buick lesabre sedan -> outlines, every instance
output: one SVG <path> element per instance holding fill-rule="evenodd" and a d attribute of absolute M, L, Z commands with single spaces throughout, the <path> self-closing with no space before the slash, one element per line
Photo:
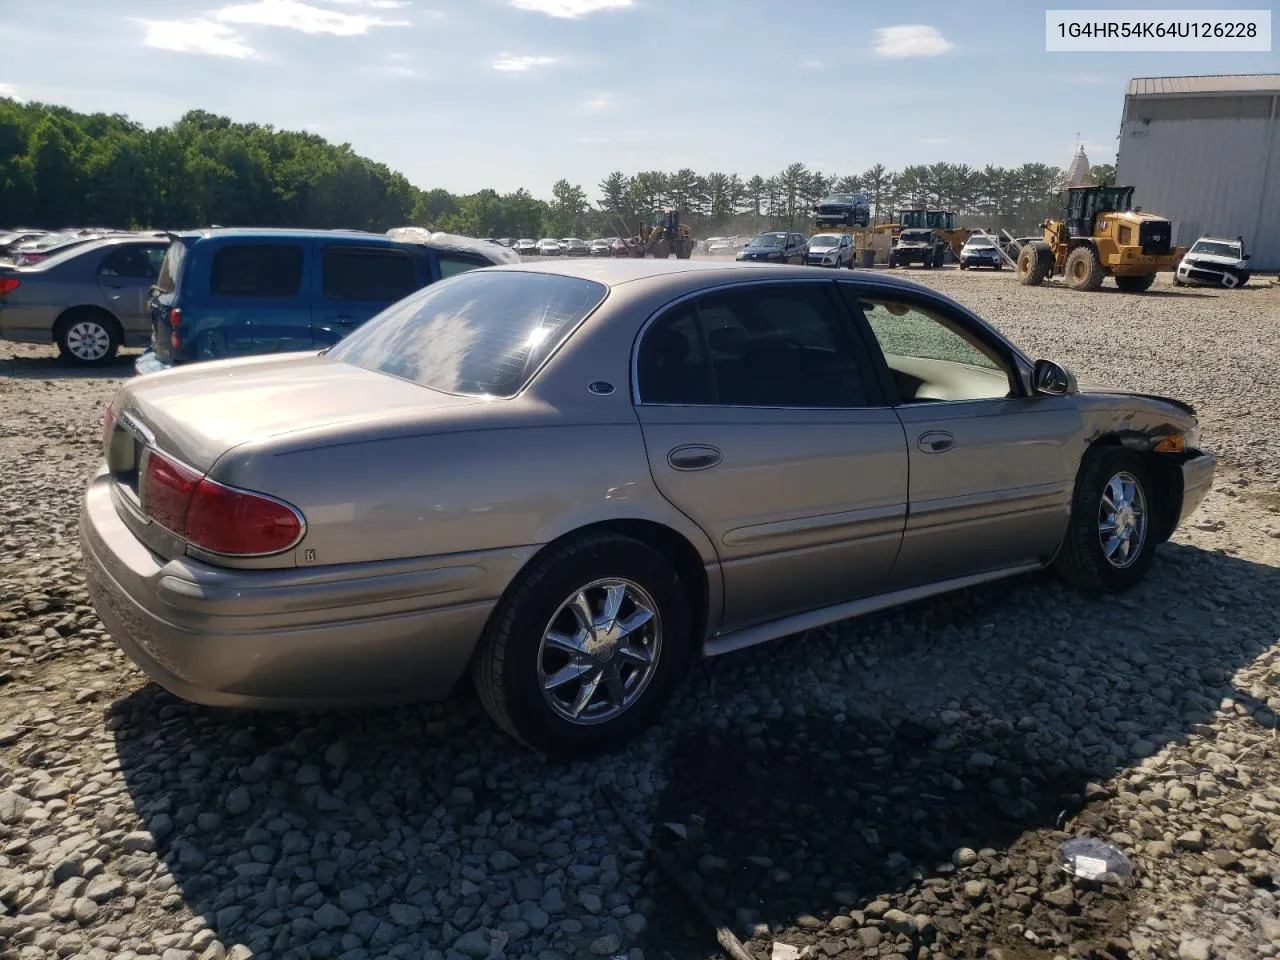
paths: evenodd
<path fill-rule="evenodd" d="M 120 388 L 104 418 L 105 464 L 89 484 L 80 523 L 91 598 L 116 641 L 155 680 L 179 696 L 214 706 L 284 708 L 443 697 L 469 671 L 490 714 L 507 731 L 549 755 L 584 754 L 616 746 L 650 722 L 694 656 L 717 655 L 921 597 L 1050 566 L 1083 590 L 1122 591 L 1143 578 L 1157 548 L 1206 495 L 1215 469 L 1190 406 L 1157 397 L 1081 387 L 1064 367 L 1027 356 L 965 307 L 916 283 L 860 271 L 818 275 L 804 267 L 629 259 L 512 265 L 464 273 L 414 293 L 324 352 L 220 361 L 139 377 Z"/>

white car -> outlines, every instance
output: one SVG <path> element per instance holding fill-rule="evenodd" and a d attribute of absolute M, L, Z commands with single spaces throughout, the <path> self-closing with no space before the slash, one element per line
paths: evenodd
<path fill-rule="evenodd" d="M 725 237 L 708 238 L 707 245 L 707 253 L 710 255 L 728 255 L 734 253 L 737 249 L 734 244 L 733 238 Z"/>
<path fill-rule="evenodd" d="M 559 256 L 563 251 L 562 245 L 558 240 L 547 238 L 538 241 L 536 248 L 537 255 L 542 256 Z"/>
<path fill-rule="evenodd" d="M 854 253 L 851 236 L 847 234 L 821 233 L 810 238 L 805 262 L 809 265 L 835 267 L 853 267 Z"/>
<path fill-rule="evenodd" d="M 1242 237 L 1232 240 L 1208 237 L 1202 237 L 1196 241 L 1177 266 L 1173 283 L 1177 285 L 1208 285 L 1229 288 L 1244 286 L 1251 276 L 1248 266 L 1249 255 L 1245 251 Z"/>

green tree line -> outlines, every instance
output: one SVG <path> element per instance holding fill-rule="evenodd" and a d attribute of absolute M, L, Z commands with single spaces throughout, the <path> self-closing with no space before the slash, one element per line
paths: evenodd
<path fill-rule="evenodd" d="M 600 201 L 592 203 L 583 187 L 561 179 L 546 201 L 523 189 L 503 194 L 489 188 L 461 196 L 442 189 L 419 189 L 396 171 L 310 133 L 239 123 L 201 110 L 190 111 L 172 125 L 148 129 L 119 114 L 83 114 L 59 106 L 0 98 L 0 224 L 49 228 L 76 226 L 191 228 L 215 224 L 384 230 L 410 224 L 489 237 L 593 236 L 629 234 L 656 212 L 674 207 L 699 236 L 810 226 L 812 205 L 828 192 L 865 192 L 879 220 L 908 205 L 955 210 L 962 224 L 1023 231 L 1060 211 L 1060 168 L 1032 163 L 1012 168 L 944 163 L 907 166 L 895 172 L 878 163 L 859 174 L 831 175 L 794 163 L 770 177 L 695 170 L 612 172 L 598 186 Z M 1095 178 L 1106 176 L 1111 168 L 1095 167 Z"/>

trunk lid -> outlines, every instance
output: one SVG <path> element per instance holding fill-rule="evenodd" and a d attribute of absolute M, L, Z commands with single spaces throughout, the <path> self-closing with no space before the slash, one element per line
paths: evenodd
<path fill-rule="evenodd" d="M 297 353 L 191 364 L 132 380 L 123 387 L 114 404 L 118 420 L 131 420 L 153 439 L 155 446 L 201 472 L 208 472 L 222 455 L 241 444 L 329 425 L 409 415 L 425 417 L 436 411 L 451 410 L 484 402 L 481 398 L 446 395 L 397 378 L 310 354 Z"/>

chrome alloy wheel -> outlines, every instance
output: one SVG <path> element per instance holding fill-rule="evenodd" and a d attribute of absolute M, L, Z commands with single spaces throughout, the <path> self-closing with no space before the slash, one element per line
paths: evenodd
<path fill-rule="evenodd" d="M 1105 486 L 1099 505 L 1098 532 L 1103 554 L 1108 563 L 1116 569 L 1126 569 L 1137 560 L 1145 543 L 1148 525 L 1148 513 L 1145 495 L 1137 478 L 1128 472 L 1123 471 L 1114 475 Z"/>
<path fill-rule="evenodd" d="M 545 628 L 538 652 L 538 678 L 544 699 L 557 715 L 573 724 L 587 725 L 603 723 L 617 718 L 638 700 L 654 677 L 662 645 L 662 624 L 655 602 L 637 583 L 622 579 L 603 579 L 588 584 L 563 602 Z"/>
<path fill-rule="evenodd" d="M 66 340 L 68 351 L 78 360 L 90 362 L 102 359 L 110 349 L 110 337 L 108 331 L 100 323 L 93 321 L 81 321 L 73 325 L 68 331 Z"/>

